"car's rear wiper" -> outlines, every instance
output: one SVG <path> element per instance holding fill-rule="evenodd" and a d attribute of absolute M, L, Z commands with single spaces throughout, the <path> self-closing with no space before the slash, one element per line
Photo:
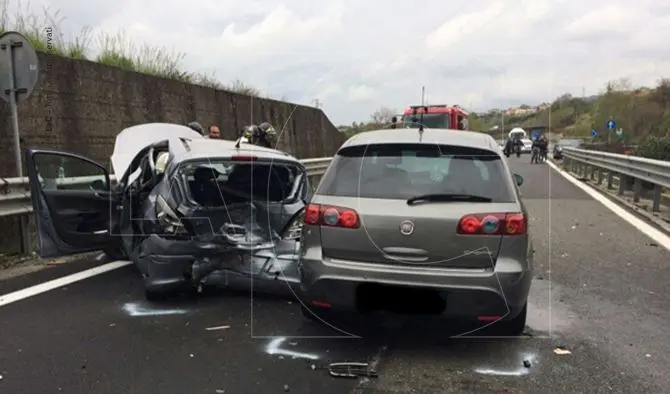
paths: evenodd
<path fill-rule="evenodd" d="M 466 194 L 457 194 L 439 193 L 434 194 L 429 194 L 419 195 L 412 197 L 407 200 L 407 205 L 412 205 L 416 203 L 421 201 L 432 202 L 492 202 L 491 198 L 482 196 Z"/>

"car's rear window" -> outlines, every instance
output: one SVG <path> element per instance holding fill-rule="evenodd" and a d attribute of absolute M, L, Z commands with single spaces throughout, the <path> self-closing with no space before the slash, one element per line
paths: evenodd
<path fill-rule="evenodd" d="M 493 202 L 515 202 L 515 195 L 510 180 L 499 154 L 486 150 L 456 146 L 420 144 L 376 144 L 366 146 L 343 148 L 333 159 L 332 167 L 327 173 L 319 187 L 318 194 L 367 198 L 396 199 L 405 199 L 422 194 L 443 193 L 469 194 L 491 198 Z"/>

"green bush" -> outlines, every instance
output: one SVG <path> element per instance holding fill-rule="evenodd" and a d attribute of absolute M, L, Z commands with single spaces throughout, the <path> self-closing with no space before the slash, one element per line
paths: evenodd
<path fill-rule="evenodd" d="M 635 149 L 634 155 L 654 159 L 661 160 L 670 161 L 670 139 L 666 138 L 658 137 L 649 137 Z"/>
<path fill-rule="evenodd" d="M 9 31 L 17 31 L 23 34 L 37 51 L 74 59 L 91 60 L 107 65 L 127 70 L 181 81 L 253 96 L 271 98 L 253 87 L 236 80 L 225 86 L 212 74 L 185 72 L 181 67 L 181 62 L 186 54 L 169 50 L 164 47 L 156 47 L 144 44 L 139 47 L 121 31 L 113 36 L 102 34 L 97 37 L 101 50 L 95 59 L 91 59 L 89 49 L 92 42 L 93 32 L 89 27 L 83 28 L 77 37 L 66 39 L 60 28 L 64 19 L 58 11 L 53 12 L 48 8 L 44 8 L 41 14 L 32 13 L 29 3 L 19 3 L 20 10 L 14 16 L 9 13 L 10 0 L 0 0 L 0 34 Z M 48 47 L 45 26 L 51 27 L 52 38 L 51 47 Z"/>

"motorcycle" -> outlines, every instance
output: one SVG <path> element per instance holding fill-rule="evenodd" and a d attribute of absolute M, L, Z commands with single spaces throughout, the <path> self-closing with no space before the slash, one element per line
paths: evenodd
<path fill-rule="evenodd" d="M 518 159 L 521 155 L 521 147 L 520 145 L 516 145 L 515 148 L 515 152 Z"/>
<path fill-rule="evenodd" d="M 532 150 L 531 160 L 531 164 L 538 164 L 540 159 L 540 151 L 539 147 L 533 147 Z"/>

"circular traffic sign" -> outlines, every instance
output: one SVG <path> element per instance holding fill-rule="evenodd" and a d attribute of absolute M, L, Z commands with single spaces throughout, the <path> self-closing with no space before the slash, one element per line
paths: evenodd
<path fill-rule="evenodd" d="M 5 33 L 0 36 L 0 94 L 5 101 L 9 102 L 11 93 L 10 88 L 12 73 L 12 61 L 14 68 L 14 87 L 17 91 L 16 96 L 16 103 L 21 102 L 30 96 L 37 84 L 39 75 L 39 64 L 37 54 L 27 38 L 18 32 L 11 31 Z"/>

